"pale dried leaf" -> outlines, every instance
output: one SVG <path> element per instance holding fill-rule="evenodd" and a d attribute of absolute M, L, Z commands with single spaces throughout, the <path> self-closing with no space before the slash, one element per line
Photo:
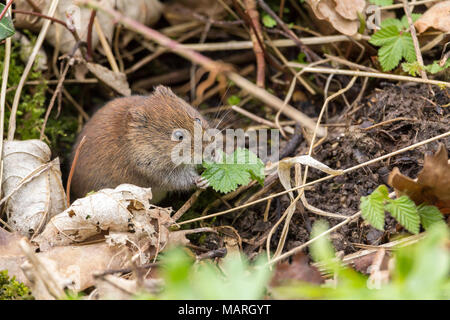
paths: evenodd
<path fill-rule="evenodd" d="M 152 196 L 149 188 L 143 188 L 127 184 L 123 184 L 113 189 L 105 189 L 77 200 L 67 209 L 53 218 L 47 225 L 44 231 L 32 240 L 39 245 L 41 251 L 45 251 L 54 246 L 62 246 L 82 242 L 90 238 L 106 235 L 107 245 L 121 247 L 126 246 L 137 256 L 142 264 L 147 262 L 166 246 L 169 238 L 169 232 L 166 224 L 171 221 L 168 210 L 152 206 L 148 203 Z"/>
<path fill-rule="evenodd" d="M 103 8 L 109 8 L 117 10 L 126 16 L 139 22 L 150 26 L 159 20 L 163 8 L 161 3 L 157 0 L 142 0 L 134 1 L 132 5 L 126 0 L 97 0 Z M 91 14 L 91 9 L 87 7 L 80 7 L 75 4 L 76 0 L 60 0 L 54 17 L 67 22 L 66 13 L 70 14 L 75 17 L 75 24 L 77 27 L 77 32 L 82 41 L 86 41 L 87 37 L 89 21 Z M 73 35 L 65 28 L 59 24 L 54 23 L 50 27 L 46 36 L 46 40 L 54 46 L 58 46 L 61 51 L 65 53 L 70 53 L 73 49 L 75 45 L 75 41 Z M 15 15 L 15 26 L 18 28 L 24 28 L 37 31 L 41 28 L 44 19 L 40 19 L 34 16 L 21 14 Z M 115 24 L 114 20 L 106 13 L 100 10 L 95 14 L 107 39 L 111 41 Z M 34 11 L 26 0 L 16 0 L 14 2 L 17 9 L 28 11 Z M 49 8 L 51 0 L 32 0 L 41 10 L 45 14 Z M 94 29 L 92 33 L 92 47 L 95 48 L 99 42 L 98 36 Z"/>
<path fill-rule="evenodd" d="M 25 236 L 31 236 L 52 217 L 62 211 L 66 208 L 66 199 L 61 179 L 61 175 L 58 158 L 49 163 L 51 154 L 50 150 L 44 142 L 37 140 L 27 140 L 23 141 L 4 141 L 3 155 L 4 167 L 2 184 L 3 192 L 6 197 L 10 196 L 6 203 L 6 211 L 8 219 L 8 224 L 16 231 Z"/>
<path fill-rule="evenodd" d="M 119 93 L 124 96 L 131 96 L 131 90 L 125 74 L 120 72 L 114 72 L 107 68 L 99 64 L 91 63 L 87 63 L 86 65 L 89 71 L 95 75 L 96 77 L 107 85 L 115 90 Z"/>
<path fill-rule="evenodd" d="M 434 5 L 423 14 L 414 24 L 419 33 L 423 32 L 429 28 L 433 28 L 439 30 L 449 33 L 450 31 L 450 1 L 442 1 L 444 2 L 439 2 Z"/>
<path fill-rule="evenodd" d="M 350 20 L 357 20 L 358 18 L 358 12 L 362 13 L 366 5 L 366 1 L 364 0 L 335 0 L 336 4 L 335 8 L 337 13 L 338 13 L 344 18 Z"/>
<path fill-rule="evenodd" d="M 337 10 L 335 2 L 332 0 L 324 0 L 320 1 L 312 0 L 306 0 L 312 10 L 314 14 L 318 19 L 327 21 L 338 31 L 346 35 L 352 36 L 352 35 L 356 34 L 359 26 L 359 21 L 357 18 L 353 19 L 347 19 L 340 14 Z M 345 5 L 341 4 L 339 9 L 347 15 L 351 16 L 351 11 L 347 11 L 343 9 Z M 356 10 L 352 12 L 356 14 Z"/>

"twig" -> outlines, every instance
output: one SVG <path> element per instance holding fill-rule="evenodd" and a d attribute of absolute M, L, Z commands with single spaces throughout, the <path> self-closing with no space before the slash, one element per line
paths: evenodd
<path fill-rule="evenodd" d="M 278 197 L 293 191 L 301 189 L 336 177 L 336 175 L 328 175 L 326 176 L 290 189 L 277 193 L 271 195 L 239 206 L 234 208 L 223 211 L 205 216 L 185 221 L 178 223 L 180 225 L 202 220 L 222 215 L 242 209 L 259 203 L 267 201 L 268 199 Z M 404 152 L 411 150 L 428 143 L 450 136 L 450 131 L 442 134 L 425 140 L 409 146 L 390 153 L 368 161 L 343 170 L 342 174 L 346 174 L 361 168 L 383 160 Z"/>
<path fill-rule="evenodd" d="M 16 127 L 16 116 L 19 102 L 24 84 L 33 65 L 39 50 L 44 40 L 51 22 L 51 21 L 47 19 L 44 22 L 35 44 L 29 58 L 18 85 L 14 98 L 10 116 L 8 134 L 8 140 L 11 141 L 13 140 Z M 51 4 L 49 9 L 48 16 L 54 16 L 59 0 L 52 0 Z"/>
<path fill-rule="evenodd" d="M 305 72 L 316 73 L 337 74 L 344 75 L 357 76 L 379 78 L 393 80 L 401 81 L 422 83 L 435 85 L 440 86 L 450 87 L 450 82 L 440 81 L 427 79 L 427 80 L 420 78 L 390 74 L 383 73 L 369 72 L 349 70 L 333 69 L 332 68 L 318 67 L 310 68 L 312 67 L 307 67 L 303 64 L 298 63 L 294 62 L 289 62 L 287 66 L 291 66 L 295 68 L 302 68 Z"/>
<path fill-rule="evenodd" d="M 92 32 L 93 28 L 94 20 L 96 16 L 96 10 L 92 10 L 89 21 L 88 25 L 87 42 L 87 61 L 92 61 L 93 56 L 92 39 Z"/>
<path fill-rule="evenodd" d="M 373 125 L 362 129 L 363 130 L 367 131 L 386 124 L 398 121 L 410 121 L 414 122 L 419 120 L 416 119 L 403 117 L 397 117 L 399 118 L 390 119 Z"/>
<path fill-rule="evenodd" d="M 198 198 L 203 191 L 202 189 L 199 189 L 195 191 L 191 196 L 183 205 L 171 218 L 175 221 L 179 220 L 179 219 L 193 204 Z"/>
<path fill-rule="evenodd" d="M 67 207 L 70 207 L 70 197 L 71 183 L 76 166 L 80 151 L 86 140 L 86 136 L 83 136 L 82 140 L 81 140 L 76 149 L 75 153 L 71 167 L 68 178 L 67 183 L 66 189 L 67 203 Z"/>
<path fill-rule="evenodd" d="M 70 58 L 66 63 L 65 67 L 61 75 L 57 86 L 53 94 L 46 112 L 40 134 L 40 140 L 43 140 L 46 126 L 48 119 L 58 94 L 61 90 L 62 89 L 64 80 L 67 74 L 69 68 L 73 63 L 73 58 Z"/>
<path fill-rule="evenodd" d="M 261 26 L 259 22 L 259 14 L 257 10 L 255 0 L 244 0 L 245 5 L 247 13 L 250 18 L 251 25 L 250 32 L 251 39 L 253 43 L 253 50 L 255 54 L 257 65 L 257 79 L 256 83 L 258 87 L 264 88 L 265 84 L 265 68 L 264 51 L 262 47 L 263 43 L 261 43 L 257 40 L 263 38 L 262 35 Z"/>
<path fill-rule="evenodd" d="M 94 26 L 99 37 L 99 39 L 104 51 L 109 63 L 111 66 L 113 72 L 119 73 L 120 71 L 118 66 L 111 49 L 106 38 L 102 29 L 98 21 L 97 17 L 94 17 Z"/>
<path fill-rule="evenodd" d="M 9 70 L 11 51 L 11 39 L 9 36 L 6 40 L 5 49 L 5 54 L 3 66 L 2 77 L 1 89 L 0 94 L 0 160 L 0 195 L 2 194 L 2 190 L 3 172 L 3 151 L 4 129 L 5 108 L 6 100 L 7 84 L 8 80 Z M 9 8 L 9 14 L 11 11 Z"/>
<path fill-rule="evenodd" d="M 404 9 L 408 22 L 411 35 L 413 42 L 417 60 L 421 68 L 420 67 L 420 72 L 422 79 L 427 80 L 428 80 L 426 73 L 423 67 L 424 65 L 419 43 L 417 38 L 416 29 L 415 29 L 410 10 L 407 0 L 403 0 L 403 5 Z M 431 86 L 429 86 L 430 91 L 433 92 L 431 88 Z"/>
<path fill-rule="evenodd" d="M 315 52 L 311 50 L 307 47 L 305 45 L 297 36 L 291 29 L 289 29 L 280 17 L 277 16 L 263 0 L 258 0 L 259 5 L 274 19 L 275 19 L 278 24 L 304 53 L 305 53 L 308 60 L 310 62 L 317 60 L 321 59 L 320 58 Z"/>
<path fill-rule="evenodd" d="M 227 42 L 219 42 L 213 43 L 199 44 L 195 43 L 185 44 L 184 47 L 190 49 L 197 51 L 212 51 L 233 50 L 252 49 L 253 45 L 252 41 L 231 41 Z M 348 36 L 338 35 L 332 36 L 312 37 L 298 38 L 306 45 L 312 45 L 325 44 L 339 42 L 343 42 L 350 41 L 350 38 Z M 273 40 L 273 45 L 279 48 L 284 47 L 289 47 L 296 46 L 296 43 L 291 39 L 280 39 L 278 40 Z M 364 36 L 359 34 L 353 37 L 356 40 L 369 40 L 371 37 Z"/>

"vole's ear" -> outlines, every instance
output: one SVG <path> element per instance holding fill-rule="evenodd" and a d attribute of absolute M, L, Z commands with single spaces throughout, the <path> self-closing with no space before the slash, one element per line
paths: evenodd
<path fill-rule="evenodd" d="M 158 85 L 160 86 L 155 87 L 154 92 L 153 94 L 156 96 L 160 96 L 165 97 L 163 96 L 170 97 L 176 97 L 176 96 L 171 89 L 162 85 Z"/>

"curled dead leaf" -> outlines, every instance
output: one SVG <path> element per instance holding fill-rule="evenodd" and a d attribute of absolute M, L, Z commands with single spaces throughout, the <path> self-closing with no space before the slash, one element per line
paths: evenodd
<path fill-rule="evenodd" d="M 86 64 L 88 70 L 96 76 L 100 80 L 113 89 L 119 93 L 124 96 L 131 96 L 131 90 L 125 74 L 120 72 L 114 72 L 107 68 L 99 64 L 91 63 Z"/>
<path fill-rule="evenodd" d="M 358 12 L 363 12 L 363 11 L 367 3 L 363 0 L 323 0 L 319 1 L 313 0 L 306 0 L 315 15 L 318 19 L 327 21 L 338 31 L 346 35 L 352 36 L 356 34 L 359 26 Z"/>
<path fill-rule="evenodd" d="M 64 210 L 66 206 L 66 199 L 62 183 L 58 157 L 50 162 L 51 153 L 50 149 L 44 142 L 37 140 L 27 140 L 23 141 L 4 141 L 3 159 L 4 167 L 2 185 L 4 196 L 2 202 L 6 201 L 6 212 L 8 223 L 14 231 L 16 231 L 25 236 L 30 236 L 38 232 L 50 218 Z"/>
<path fill-rule="evenodd" d="M 433 28 L 445 32 L 450 33 L 450 1 L 443 1 L 435 4 L 422 15 L 414 24 L 420 34 L 429 28 Z"/>
<path fill-rule="evenodd" d="M 440 208 L 450 208 L 450 165 L 448 162 L 448 158 L 447 151 L 444 145 L 440 144 L 438 151 L 433 155 L 426 155 L 425 157 L 423 169 L 418 174 L 417 180 L 414 180 L 400 173 L 399 168 L 394 168 L 390 174 L 387 182 L 395 189 L 398 195 L 406 195 L 414 201 L 418 205 L 422 203 L 426 203 L 437 206 Z"/>

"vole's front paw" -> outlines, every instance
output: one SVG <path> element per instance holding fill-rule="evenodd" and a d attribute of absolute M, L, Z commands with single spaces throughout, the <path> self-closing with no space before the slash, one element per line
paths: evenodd
<path fill-rule="evenodd" d="M 200 176 L 195 180 L 195 184 L 198 188 L 203 189 L 207 189 L 209 185 L 209 181 L 207 179 Z"/>

